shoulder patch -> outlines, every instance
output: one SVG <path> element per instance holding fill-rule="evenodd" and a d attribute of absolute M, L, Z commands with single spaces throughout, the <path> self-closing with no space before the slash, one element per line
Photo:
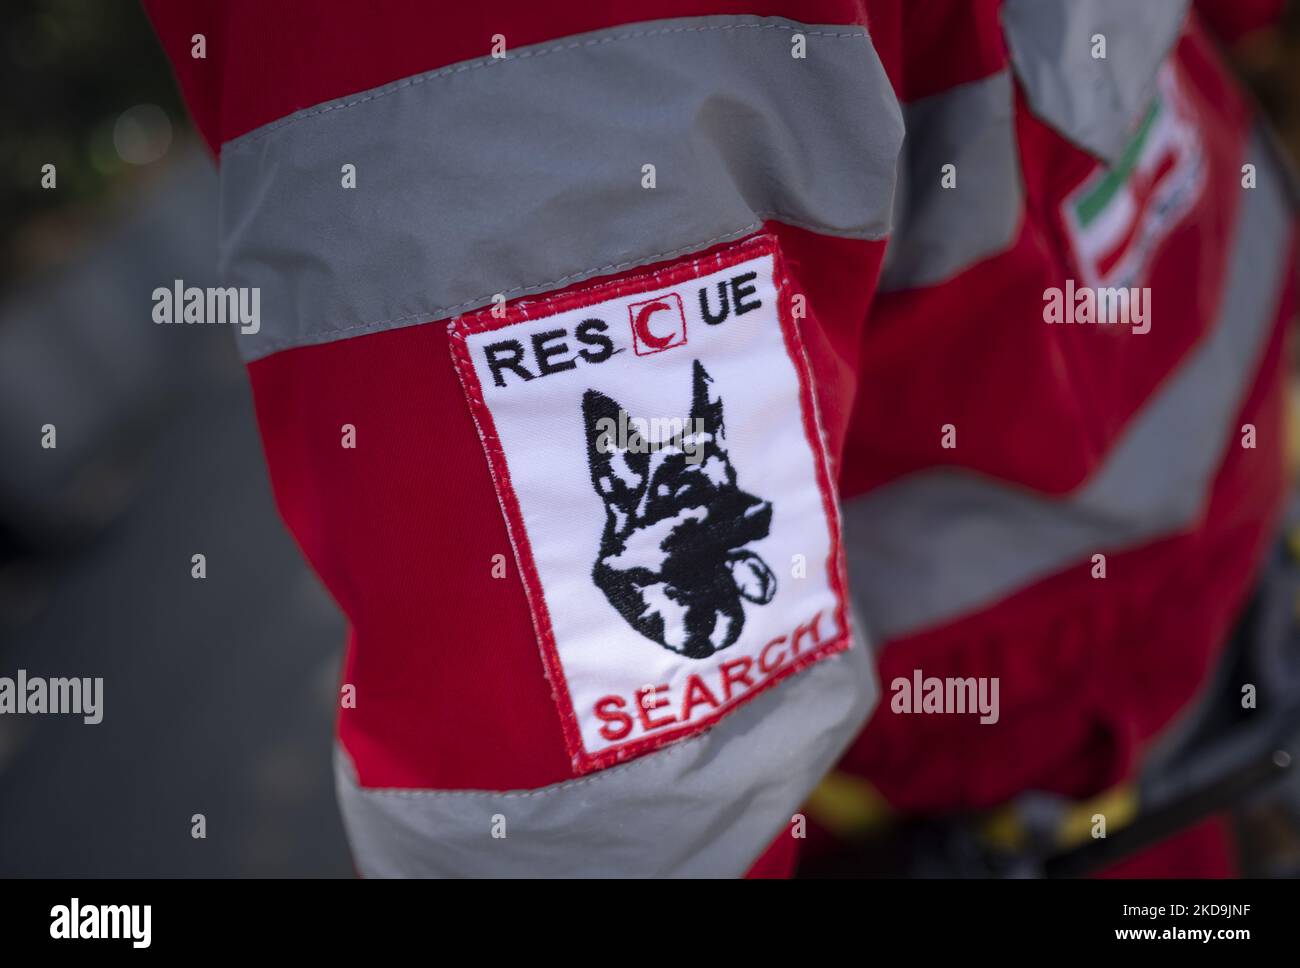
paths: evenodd
<path fill-rule="evenodd" d="M 1061 213 L 1085 284 L 1095 288 L 1144 286 L 1153 253 L 1195 205 L 1207 185 L 1205 151 L 1194 112 L 1183 89 L 1176 63 L 1169 61 L 1159 71 L 1155 92 L 1116 166 L 1099 165 L 1061 202 Z"/>
<path fill-rule="evenodd" d="M 579 773 L 599 769 L 697 733 L 763 690 L 849 644 L 838 511 L 805 358 L 775 238 L 760 236 L 697 259 L 568 293 L 457 318 L 449 326 L 452 355 L 491 468 L 573 763 Z"/>

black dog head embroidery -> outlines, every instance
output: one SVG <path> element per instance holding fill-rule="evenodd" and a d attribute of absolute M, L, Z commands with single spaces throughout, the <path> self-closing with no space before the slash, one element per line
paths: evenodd
<path fill-rule="evenodd" d="M 693 658 L 703 658 L 736 642 L 746 622 L 742 599 L 761 605 L 773 600 L 777 579 L 762 558 L 744 546 L 769 535 L 773 505 L 740 489 L 728 456 L 721 400 L 712 392 L 712 380 L 699 362 L 695 361 L 691 414 L 682 434 L 653 443 L 633 433 L 622 440 L 608 428 L 624 424 L 618 403 L 596 390 L 588 390 L 582 399 L 591 479 L 606 508 L 606 521 L 592 579 L 622 616 L 639 633 L 674 652 Z"/>

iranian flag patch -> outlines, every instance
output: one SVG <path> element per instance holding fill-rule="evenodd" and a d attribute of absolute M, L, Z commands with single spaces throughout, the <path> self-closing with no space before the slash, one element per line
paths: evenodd
<path fill-rule="evenodd" d="M 1096 288 L 1141 286 L 1151 252 L 1194 205 L 1205 185 L 1205 161 L 1196 124 L 1179 84 L 1175 65 L 1166 63 L 1158 75 L 1157 90 L 1119 161 L 1113 166 L 1100 166 L 1062 202 L 1062 214 L 1084 284 Z"/>

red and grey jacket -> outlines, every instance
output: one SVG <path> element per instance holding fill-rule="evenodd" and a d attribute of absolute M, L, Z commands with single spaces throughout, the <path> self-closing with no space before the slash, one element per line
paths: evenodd
<path fill-rule="evenodd" d="M 338 745 L 339 797 L 362 874 L 743 874 L 785 830 L 813 785 L 842 757 L 904 807 L 939 810 L 996 802 L 1030 786 L 1081 794 L 1130 770 L 1141 747 L 1195 692 L 1251 579 L 1281 496 L 1281 323 L 1292 307 L 1293 219 L 1279 169 L 1198 13 L 1182 0 L 864 0 L 451 5 L 392 0 L 332 14 L 315 2 L 147 3 L 200 129 L 221 161 L 221 250 L 229 284 L 261 288 L 261 330 L 241 336 L 280 512 L 350 622 Z M 878 697 L 876 663 L 886 684 L 913 671 L 1001 678 L 999 722 L 894 715 Z M 1125 320 L 1091 325 L 1083 291 L 1121 302 Z M 1250 3 L 1213 13 L 1239 27 Z"/>

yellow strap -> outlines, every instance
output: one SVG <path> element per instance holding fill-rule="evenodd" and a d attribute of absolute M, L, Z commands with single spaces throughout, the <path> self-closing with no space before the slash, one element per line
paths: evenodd
<path fill-rule="evenodd" d="M 1136 789 L 1130 784 L 1123 784 L 1103 792 L 1093 799 L 1069 806 L 1062 817 L 1053 838 L 1054 844 L 1058 849 L 1069 849 L 1092 839 L 1097 817 L 1104 818 L 1104 832 L 1108 835 L 1132 822 L 1137 814 L 1139 803 Z M 1027 845 L 1027 833 L 1014 806 L 1007 806 L 992 812 L 980 826 L 980 835 L 990 846 L 1009 852 L 1024 849 Z"/>
<path fill-rule="evenodd" d="M 848 840 L 861 840 L 891 824 L 897 815 L 873 785 L 862 778 L 840 772 L 829 773 L 810 796 L 804 810 L 810 818 L 836 836 Z M 1056 848 L 1065 850 L 1092 839 L 1097 816 L 1104 817 L 1107 835 L 1131 823 L 1138 811 L 1137 790 L 1130 784 L 1123 784 L 1066 809 L 1053 838 Z M 1024 849 L 1027 845 L 1027 832 L 1015 807 L 1007 806 L 989 812 L 979 825 L 980 836 L 990 846 L 1008 852 Z"/>
<path fill-rule="evenodd" d="M 830 772 L 812 793 L 805 804 L 805 811 L 811 819 L 841 839 L 858 840 L 887 825 L 893 816 L 893 811 L 872 784 L 862 778 L 839 772 Z"/>
<path fill-rule="evenodd" d="M 1292 477 L 1300 475 L 1300 383 L 1292 381 L 1288 388 L 1287 404 L 1285 410 L 1284 424 L 1286 447 L 1286 462 Z"/>

